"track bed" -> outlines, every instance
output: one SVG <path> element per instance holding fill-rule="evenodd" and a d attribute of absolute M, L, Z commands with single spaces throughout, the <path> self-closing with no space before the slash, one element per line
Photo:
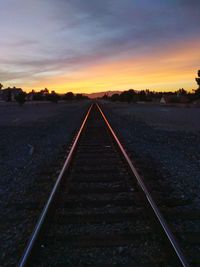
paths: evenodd
<path fill-rule="evenodd" d="M 65 266 L 70 267 L 91 266 L 95 267 L 128 266 L 136 267 L 145 266 L 182 266 L 173 251 L 154 216 L 154 214 L 144 196 L 120 152 L 103 118 L 96 105 L 94 105 L 91 110 L 82 132 L 69 170 L 64 174 L 53 204 L 47 216 L 29 257 L 27 266 Z"/>

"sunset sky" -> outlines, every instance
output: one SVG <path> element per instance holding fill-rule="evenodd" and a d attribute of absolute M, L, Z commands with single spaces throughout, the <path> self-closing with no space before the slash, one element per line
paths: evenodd
<path fill-rule="evenodd" d="M 61 92 L 71 91 L 76 92 L 95 92 L 109 90 L 125 90 L 131 88 L 139 90 L 143 89 L 160 90 L 176 90 L 183 87 L 188 90 L 197 88 L 195 81 L 195 76 L 200 66 L 200 0 L 194 0 L 0 0 L 0 81 L 5 87 L 10 86 L 22 87 L 28 91 L 32 89 L 40 90 L 45 87 Z"/>

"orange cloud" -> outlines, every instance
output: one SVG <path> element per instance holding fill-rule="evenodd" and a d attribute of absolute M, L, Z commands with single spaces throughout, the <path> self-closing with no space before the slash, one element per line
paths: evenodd
<path fill-rule="evenodd" d="M 30 86 L 40 89 L 47 86 L 50 89 L 55 89 L 59 92 L 73 91 L 74 92 L 85 92 L 87 93 L 108 90 L 123 90 L 131 88 L 135 89 L 168 90 L 176 90 L 182 87 L 189 90 L 196 87 L 194 78 L 196 72 L 199 67 L 200 57 L 199 49 L 200 45 L 200 39 L 192 40 L 186 43 L 171 44 L 167 50 L 161 50 L 142 56 L 131 56 L 130 58 L 116 59 L 112 62 L 95 63 L 94 65 L 61 75 L 53 76 L 50 79 L 44 78 L 38 82 L 30 84 L 26 89 L 30 89 Z"/>

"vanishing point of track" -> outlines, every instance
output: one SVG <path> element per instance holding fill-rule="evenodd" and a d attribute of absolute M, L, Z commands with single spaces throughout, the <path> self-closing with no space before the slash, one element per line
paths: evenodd
<path fill-rule="evenodd" d="M 89 109 L 81 126 L 58 178 L 39 219 L 18 266 L 22 267 L 27 266 L 57 266 L 76 267 L 87 266 L 100 267 L 123 266 L 127 267 L 154 266 L 188 266 L 184 256 L 179 247 L 173 235 L 134 166 L 114 132 L 98 104 L 93 104 Z"/>

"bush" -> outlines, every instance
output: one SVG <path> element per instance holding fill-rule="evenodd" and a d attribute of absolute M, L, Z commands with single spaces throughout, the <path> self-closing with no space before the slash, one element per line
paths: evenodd
<path fill-rule="evenodd" d="M 25 92 L 21 92 L 19 93 L 15 96 L 15 100 L 17 101 L 20 106 L 22 106 L 26 101 L 26 93 Z"/>
<path fill-rule="evenodd" d="M 120 101 L 129 102 L 136 102 L 138 99 L 136 92 L 132 89 L 131 89 L 127 91 L 125 91 L 121 93 L 119 99 L 120 97 Z"/>
<path fill-rule="evenodd" d="M 82 94 L 76 94 L 75 98 L 77 99 L 75 100 L 83 100 L 88 99 L 88 97 Z"/>
<path fill-rule="evenodd" d="M 60 98 L 60 96 L 54 91 L 52 91 L 50 95 L 49 93 L 46 97 L 47 99 L 48 100 L 54 103 L 57 103 Z"/>
<path fill-rule="evenodd" d="M 74 99 L 75 97 L 73 93 L 71 92 L 69 92 L 65 94 L 63 99 L 67 101 L 75 100 Z"/>
<path fill-rule="evenodd" d="M 114 101 L 119 101 L 120 99 L 120 95 L 118 94 L 114 94 L 110 97 L 111 101 L 116 102 Z"/>

